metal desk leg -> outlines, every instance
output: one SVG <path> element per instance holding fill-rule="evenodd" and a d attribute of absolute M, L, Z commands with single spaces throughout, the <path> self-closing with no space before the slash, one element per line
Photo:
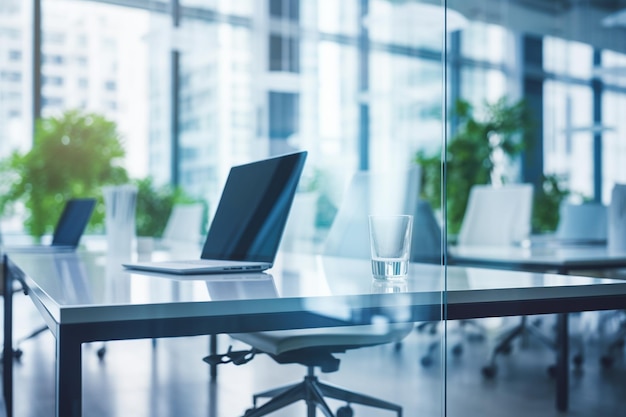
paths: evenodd
<path fill-rule="evenodd" d="M 3 368 L 3 394 L 5 403 L 6 417 L 13 417 L 13 356 L 12 333 L 12 306 L 13 299 L 12 282 L 13 280 L 8 267 L 8 260 L 6 255 L 2 255 L 2 278 L 4 287 L 4 331 L 3 358 L 2 362 Z"/>
<path fill-rule="evenodd" d="M 209 351 L 210 355 L 216 355 L 217 353 L 217 336 L 216 334 L 212 334 L 208 337 L 210 337 L 210 344 Z M 210 375 L 212 381 L 216 380 L 217 376 L 217 364 L 211 364 L 210 367 Z"/>
<path fill-rule="evenodd" d="M 81 341 L 71 331 L 61 327 L 58 332 L 56 343 L 56 417 L 80 417 L 82 412 L 82 368 Z"/>
<path fill-rule="evenodd" d="M 561 313 L 557 315 L 557 338 L 556 375 L 556 405 L 558 411 L 567 411 L 568 407 L 569 381 L 569 352 L 568 317 L 568 313 Z"/>

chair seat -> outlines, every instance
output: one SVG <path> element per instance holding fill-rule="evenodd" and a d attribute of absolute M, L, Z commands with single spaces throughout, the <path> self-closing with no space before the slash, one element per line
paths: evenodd
<path fill-rule="evenodd" d="M 231 334 L 232 337 L 256 348 L 266 353 L 277 356 L 284 353 L 297 350 L 337 346 L 342 347 L 342 351 L 349 347 L 361 347 L 389 343 L 398 341 L 405 337 L 413 328 L 413 323 L 382 323 L 378 324 L 297 330 L 288 330 Z"/>

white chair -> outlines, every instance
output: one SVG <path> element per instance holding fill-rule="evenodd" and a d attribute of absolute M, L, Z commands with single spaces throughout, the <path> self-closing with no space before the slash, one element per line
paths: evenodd
<path fill-rule="evenodd" d="M 355 403 L 393 411 L 402 416 L 402 406 L 369 396 L 349 391 L 323 383 L 315 375 L 314 370 L 317 366 L 323 372 L 338 371 L 339 361 L 334 355 L 348 350 L 389 343 L 398 343 L 413 330 L 413 323 L 386 323 L 381 324 L 298 330 L 290 330 L 232 334 L 233 338 L 252 346 L 252 350 L 209 356 L 203 360 L 213 365 L 227 362 L 245 363 L 258 353 L 269 354 L 277 363 L 298 363 L 307 367 L 308 371 L 303 381 L 253 395 L 253 407 L 245 413 L 246 417 L 263 416 L 300 400 L 307 402 L 308 415 L 314 415 L 317 407 L 328 417 L 335 416 L 323 397 L 333 398 L 348 403 L 337 411 L 337 417 L 353 415 L 349 403 Z M 329 233 L 323 255 L 366 259 L 370 258 L 368 214 L 386 212 L 400 214 L 416 214 L 419 190 L 420 168 L 415 166 L 408 170 L 396 173 L 375 174 L 364 172 L 356 173 L 347 191 Z M 257 399 L 270 397 L 271 399 L 257 408 Z"/>
<path fill-rule="evenodd" d="M 409 214 L 414 216 L 411 251 L 411 261 L 440 263 L 442 247 L 441 231 L 430 206 L 427 202 L 419 198 L 420 189 L 421 171 L 419 166 L 415 165 L 406 170 L 381 173 L 361 171 L 354 175 L 345 193 L 325 242 L 323 255 L 367 259 L 372 255 L 370 250 L 368 218 L 369 214 Z"/>
<path fill-rule="evenodd" d="M 186 251 L 191 249 L 197 250 L 202 240 L 202 224 L 204 217 L 204 205 L 201 203 L 194 203 L 190 204 L 175 204 L 173 208 L 163 233 L 161 244 L 166 247 L 174 251 L 178 249 Z"/>
<path fill-rule="evenodd" d="M 581 204 L 576 204 L 565 202 L 560 206 L 560 216 L 558 226 L 556 232 L 556 237 L 560 240 L 567 242 L 580 243 L 606 243 L 608 234 L 608 207 L 598 202 L 588 202 Z"/>
<path fill-rule="evenodd" d="M 471 188 L 466 210 L 458 237 L 458 244 L 472 246 L 491 246 L 512 245 L 521 242 L 529 237 L 531 232 L 531 219 L 533 195 L 533 186 L 529 184 L 513 184 L 500 187 L 488 185 L 476 185 Z"/>
<path fill-rule="evenodd" d="M 458 245 L 475 246 L 507 246 L 519 244 L 530 237 L 533 194 L 533 186 L 529 184 L 514 184 L 500 187 L 494 187 L 490 185 L 477 185 L 471 188 L 466 211 L 458 238 Z M 551 348 L 554 348 L 554 343 L 535 328 L 527 323 L 527 317 L 523 316 L 519 324 L 501 334 L 492 352 L 489 363 L 482 370 L 483 375 L 488 378 L 494 377 L 497 371 L 496 360 L 497 355 L 509 352 L 515 339 L 524 335 L 533 336 Z"/>

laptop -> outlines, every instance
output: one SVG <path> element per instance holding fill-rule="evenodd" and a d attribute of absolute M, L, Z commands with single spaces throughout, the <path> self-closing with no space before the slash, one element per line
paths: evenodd
<path fill-rule="evenodd" d="M 270 268 L 273 264 L 308 152 L 297 152 L 237 166 L 231 168 L 205 241 L 200 259 L 191 260 L 125 263 L 121 264 L 128 269 L 179 274 L 235 273 L 261 271 Z"/>
<path fill-rule="evenodd" d="M 49 245 L 39 245 L 3 246 L 1 249 L 12 252 L 30 252 L 28 253 L 47 252 L 75 251 L 79 244 L 81 238 L 94 210 L 96 202 L 95 198 L 77 198 L 68 200 L 55 227 L 51 244 Z"/>

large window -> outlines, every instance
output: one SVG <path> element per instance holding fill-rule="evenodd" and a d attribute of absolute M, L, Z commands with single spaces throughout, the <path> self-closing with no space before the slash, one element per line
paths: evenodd
<path fill-rule="evenodd" d="M 102 114 L 117 123 L 127 153 L 126 167 L 130 175 L 136 178 L 146 176 L 148 169 L 147 147 L 148 129 L 148 45 L 146 41 L 148 37 L 150 12 L 91 2 L 68 0 L 42 0 L 42 89 L 42 116 L 60 116 L 64 111 L 73 110 Z M 31 35 L 22 28 L 24 37 Z"/>
<path fill-rule="evenodd" d="M 31 53 L 32 49 L 29 42 L 32 34 L 25 30 L 24 24 L 31 11 L 28 3 L 15 0 L 3 1 L 0 5 L 0 158 L 6 157 L 14 149 L 28 149 L 30 145 L 32 115 L 31 110 L 31 73 L 29 69 L 31 65 Z"/>

